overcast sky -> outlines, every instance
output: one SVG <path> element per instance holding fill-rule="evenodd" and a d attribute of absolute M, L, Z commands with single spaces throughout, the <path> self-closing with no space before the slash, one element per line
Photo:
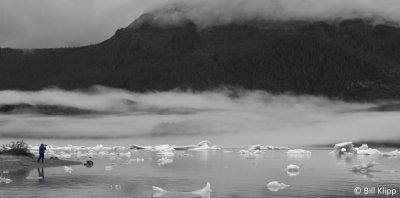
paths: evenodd
<path fill-rule="evenodd" d="M 237 21 L 250 20 L 254 18 L 262 18 L 270 20 L 321 20 L 359 18 L 370 18 L 386 21 L 392 21 L 400 23 L 400 0 L 0 0 L 0 47 L 29 48 L 60 47 L 67 47 L 98 43 L 112 36 L 117 29 L 127 26 L 143 13 L 162 8 L 155 18 L 159 23 L 173 23 L 185 18 L 193 21 L 200 27 L 207 27 L 213 25 L 224 24 Z M 172 4 L 172 9 L 165 9 L 164 5 L 179 1 L 179 9 L 174 9 L 178 4 Z"/>
<path fill-rule="evenodd" d="M 0 0 L 0 47 L 33 48 L 73 46 L 95 43 L 104 40 L 113 35 L 115 31 L 119 28 L 128 26 L 131 22 L 144 12 L 163 2 L 165 0 Z"/>

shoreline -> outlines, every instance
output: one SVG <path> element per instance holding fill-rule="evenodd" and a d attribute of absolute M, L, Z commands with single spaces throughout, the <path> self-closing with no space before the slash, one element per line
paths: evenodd
<path fill-rule="evenodd" d="M 37 161 L 37 157 L 35 156 L 32 157 L 28 156 L 3 155 L 0 155 L 0 171 L 10 171 L 22 169 L 30 169 L 46 167 L 47 167 L 70 166 L 83 164 L 82 162 L 76 161 L 65 160 L 57 159 L 53 159 L 45 158 L 44 163 L 38 163 Z"/>

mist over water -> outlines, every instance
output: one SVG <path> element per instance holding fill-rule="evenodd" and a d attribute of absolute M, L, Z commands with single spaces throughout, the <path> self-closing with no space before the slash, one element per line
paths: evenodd
<path fill-rule="evenodd" d="M 397 119 L 400 113 L 395 111 L 387 112 L 369 111 L 380 104 L 366 103 L 349 103 L 337 100 L 333 101 L 323 97 L 283 95 L 273 95 L 263 91 L 230 90 L 226 89 L 202 92 L 178 91 L 139 93 L 97 86 L 89 90 L 67 91 L 56 89 L 49 89 L 33 92 L 17 91 L 9 90 L 0 92 L 0 110 L 7 106 L 12 106 L 13 110 L 0 112 L 0 136 L 4 138 L 57 139 L 128 139 L 135 143 L 135 139 L 140 138 L 145 140 L 160 139 L 170 140 L 177 139 L 181 142 L 163 142 L 167 143 L 181 143 L 192 144 L 204 139 L 208 139 L 221 146 L 230 147 L 244 147 L 256 143 L 279 146 L 328 144 L 341 141 L 393 141 L 400 140 L 400 124 Z M 78 113 L 64 115 L 63 113 L 68 108 L 79 109 Z M 42 113 L 39 108 L 47 108 L 46 114 Z"/>

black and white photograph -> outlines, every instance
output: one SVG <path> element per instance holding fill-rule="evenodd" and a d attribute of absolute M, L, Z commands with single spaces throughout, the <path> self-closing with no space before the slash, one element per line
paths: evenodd
<path fill-rule="evenodd" d="M 266 198 L 400 197 L 400 0 L 0 0 L 0 198 Z"/>

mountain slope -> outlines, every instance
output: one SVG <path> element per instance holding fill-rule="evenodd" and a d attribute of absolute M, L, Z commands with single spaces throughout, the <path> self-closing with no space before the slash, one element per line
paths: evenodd
<path fill-rule="evenodd" d="M 260 21 L 211 27 L 200 31 L 189 20 L 183 25 L 177 26 L 159 27 L 146 23 L 118 30 L 114 36 L 100 44 L 75 48 L 47 49 L 37 49 L 33 52 L 14 49 L 1 49 L 0 66 L 0 89 L 36 90 L 51 86 L 55 86 L 67 89 L 87 88 L 93 85 L 102 85 L 127 89 L 135 91 L 160 90 L 168 90 L 176 88 L 189 88 L 197 90 L 211 89 L 221 86 L 237 86 L 245 88 L 266 90 L 274 93 L 291 92 L 301 94 L 321 95 L 351 100 L 390 99 L 400 98 L 400 28 L 388 25 L 374 25 L 362 20 L 350 20 L 337 23 L 313 22 L 315 23 L 299 22 L 272 23 Z"/>

